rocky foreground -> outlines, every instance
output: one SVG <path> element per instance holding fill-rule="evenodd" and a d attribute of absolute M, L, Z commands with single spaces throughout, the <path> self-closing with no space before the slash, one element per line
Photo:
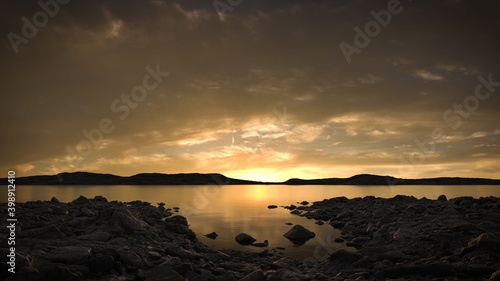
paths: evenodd
<path fill-rule="evenodd" d="M 471 197 L 461 197 L 448 200 L 443 194 L 438 200 L 420 199 L 404 196 L 399 196 L 389 199 L 371 197 L 359 198 L 349 200 L 344 197 L 330 199 L 315 203 L 309 207 L 287 206 L 294 213 L 305 217 L 327 222 L 335 228 L 341 229 L 343 239 L 347 240 L 347 245 L 356 246 L 357 252 L 338 251 L 332 254 L 329 259 L 320 265 L 322 274 L 329 276 L 337 276 L 334 280 L 350 279 L 363 280 L 367 279 L 384 280 L 395 278 L 402 278 L 406 280 L 500 280 L 500 199 L 493 197 L 475 199 Z"/>
<path fill-rule="evenodd" d="M 315 203 L 311 206 L 289 206 L 293 213 L 323 222 L 342 229 L 342 238 L 357 248 L 357 253 L 340 250 L 332 253 L 328 259 L 320 262 L 312 258 L 301 261 L 281 257 L 275 249 L 267 249 L 257 253 L 249 253 L 232 250 L 214 250 L 199 242 L 184 217 L 176 215 L 161 205 L 157 207 L 145 202 L 108 202 L 105 198 L 97 196 L 93 199 L 81 197 L 69 203 L 61 203 L 54 198 L 50 201 L 40 201 L 15 204 L 18 221 L 16 236 L 16 273 L 9 276 L 6 280 L 141 280 L 149 281 L 168 280 L 258 280 L 262 281 L 293 280 L 387 280 L 391 279 L 422 280 L 498 280 L 500 265 L 500 199 L 492 197 L 476 199 L 464 197 L 447 200 L 443 196 L 438 200 L 418 199 L 403 196 L 387 199 L 368 197 L 355 199 L 335 198 Z M 9 252 L 5 243 L 0 250 L 1 257 L 6 257 Z M 8 265 L 2 261 L 1 268 L 2 276 L 6 276 Z M 6 204 L 0 204 L 2 217 L 6 217 Z M 2 232 L 2 241 L 6 241 L 8 233 Z M 1 227 L 5 230 L 7 224 L 2 220 Z"/>

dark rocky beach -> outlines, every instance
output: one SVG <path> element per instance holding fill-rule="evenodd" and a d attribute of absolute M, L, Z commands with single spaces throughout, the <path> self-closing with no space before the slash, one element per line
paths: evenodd
<path fill-rule="evenodd" d="M 389 199 L 370 197 L 350 199 L 341 197 L 299 206 L 287 206 L 293 213 L 342 230 L 342 236 L 335 241 L 345 241 L 359 250 L 355 252 L 343 250 L 332 252 L 326 260 L 320 261 L 311 256 L 301 261 L 282 257 L 279 249 L 267 247 L 266 243 L 255 243 L 263 249 L 256 254 L 227 249 L 218 250 L 210 248 L 197 240 L 195 233 L 190 230 L 187 220 L 162 205 L 158 207 L 146 202 L 137 201 L 124 203 L 115 201 L 110 202 L 98 196 L 92 199 L 81 197 L 69 203 L 61 203 L 56 199 L 15 204 L 18 221 L 16 235 L 16 273 L 7 276 L 9 264 L 2 262 L 2 275 L 8 280 L 185 280 L 396 280 L 500 280 L 500 199 L 493 197 L 482 198 L 462 197 L 448 200 L 443 196 L 436 200 L 399 196 Z M 311 239 L 314 234 L 294 225 L 294 230 L 286 234 Z M 3 258 L 10 254 L 5 242 L 0 250 Z M 1 203 L 1 214 L 6 217 L 6 203 Z M 7 240 L 8 232 L 2 232 L 2 240 Z M 1 222 L 3 230 L 7 227 L 5 220 Z"/>

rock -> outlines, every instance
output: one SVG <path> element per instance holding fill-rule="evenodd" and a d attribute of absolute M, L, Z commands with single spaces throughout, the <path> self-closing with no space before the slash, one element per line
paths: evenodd
<path fill-rule="evenodd" d="M 78 198 L 71 202 L 74 204 L 77 205 L 88 205 L 92 204 L 90 200 L 84 196 L 79 196 Z"/>
<path fill-rule="evenodd" d="M 444 195 L 440 195 L 437 200 L 442 201 L 447 201 L 447 197 Z"/>
<path fill-rule="evenodd" d="M 112 213 L 107 224 L 111 229 L 112 232 L 119 232 L 119 233 L 128 231 L 133 230 L 137 231 L 144 230 L 148 226 L 146 222 L 137 218 L 128 210 L 124 208 L 118 208 L 111 211 Z"/>
<path fill-rule="evenodd" d="M 93 200 L 99 202 L 108 202 L 108 201 L 105 197 L 101 196 L 95 196 Z"/>
<path fill-rule="evenodd" d="M 251 246 L 260 247 L 268 247 L 269 243 L 268 244 L 268 240 L 266 240 L 262 243 L 252 243 Z"/>
<path fill-rule="evenodd" d="M 104 242 L 108 241 L 111 237 L 111 236 L 109 233 L 101 231 L 96 231 L 89 234 L 82 235 L 77 237 L 77 239 L 85 240 L 100 241 Z"/>
<path fill-rule="evenodd" d="M 183 259 L 196 260 L 200 259 L 200 255 L 196 253 L 187 250 L 178 245 L 172 243 L 168 243 L 163 249 L 165 253 L 172 256 L 181 258 Z"/>
<path fill-rule="evenodd" d="M 500 239 L 495 234 L 489 233 L 484 233 L 479 236 L 473 240 L 468 243 L 469 247 L 485 250 L 493 251 L 497 251 L 500 250 Z"/>
<path fill-rule="evenodd" d="M 245 233 L 239 233 L 235 238 L 235 239 L 239 244 L 244 245 L 249 245 L 256 241 L 256 239 Z"/>
<path fill-rule="evenodd" d="M 280 269 L 269 275 L 270 276 L 266 279 L 264 280 L 271 281 L 300 281 L 299 277 L 298 279 L 296 275 L 296 274 L 289 270 L 282 268 Z"/>
<path fill-rule="evenodd" d="M 186 226 L 188 226 L 188 224 L 187 220 L 184 216 L 178 215 L 177 215 L 166 219 L 165 222 L 169 222 L 171 223 L 178 224 Z"/>
<path fill-rule="evenodd" d="M 277 205 L 270 205 L 269 204 L 268 209 L 274 209 L 278 207 Z"/>
<path fill-rule="evenodd" d="M 489 281 L 499 281 L 500 279 L 500 270 L 495 271 L 493 274 L 492 274 L 488 280 Z"/>
<path fill-rule="evenodd" d="M 303 205 L 307 205 L 310 203 L 307 201 L 303 201 L 299 203 Z"/>
<path fill-rule="evenodd" d="M 129 250 L 121 250 L 123 251 L 119 251 L 119 257 L 120 259 L 127 267 L 139 269 L 145 269 L 146 267 L 145 263 L 144 262 L 141 257 L 135 253 Z"/>
<path fill-rule="evenodd" d="M 293 223 L 291 223 L 287 222 L 287 223 L 284 224 L 286 225 L 293 225 Z"/>
<path fill-rule="evenodd" d="M 295 225 L 287 232 L 283 235 L 285 237 L 293 242 L 304 242 L 314 237 L 315 237 L 315 233 L 308 230 L 303 227 L 304 226 L 299 225 Z"/>
<path fill-rule="evenodd" d="M 92 250 L 88 247 L 78 246 L 65 246 L 56 248 L 48 253 L 45 258 L 48 260 L 65 264 L 76 264 L 83 261 L 88 259 L 91 255 Z"/>
<path fill-rule="evenodd" d="M 90 217 L 94 217 L 95 215 L 96 214 L 89 209 L 84 207 L 84 208 L 81 209 L 81 214 L 84 216 Z"/>
<path fill-rule="evenodd" d="M 113 256 L 109 255 L 98 254 L 93 258 L 89 261 L 90 270 L 95 273 L 100 272 L 104 274 L 106 274 L 110 273 L 113 268 L 115 261 Z"/>
<path fill-rule="evenodd" d="M 333 262 L 344 263 L 353 263 L 359 260 L 363 257 L 361 254 L 354 252 L 349 251 L 342 249 L 340 249 L 331 254 L 329 260 Z"/>
<path fill-rule="evenodd" d="M 46 280 L 49 281 L 58 281 L 62 280 L 69 281 L 79 281 L 83 280 L 82 276 L 79 275 L 72 272 L 68 267 L 64 266 L 58 266 L 49 270 L 46 275 Z"/>
<path fill-rule="evenodd" d="M 242 281 L 265 281 L 266 279 L 264 276 L 263 271 L 261 270 L 256 270 L 239 280 Z"/>
<path fill-rule="evenodd" d="M 174 270 L 173 270 L 171 266 L 165 265 L 161 265 L 154 268 L 148 273 L 146 278 L 145 281 L 186 281 L 186 279 L 184 278 Z"/>
<path fill-rule="evenodd" d="M 51 202 L 56 203 L 60 203 L 58 199 L 56 197 L 52 197 L 50 201 Z"/>
<path fill-rule="evenodd" d="M 322 225 L 324 224 L 324 222 L 320 220 L 318 221 L 316 221 L 315 224 Z"/>
<path fill-rule="evenodd" d="M 344 242 L 346 240 L 342 239 L 344 238 L 338 237 L 334 239 L 335 242 L 340 243 Z"/>
<path fill-rule="evenodd" d="M 216 239 L 218 236 L 219 235 L 215 232 L 210 233 L 203 236 L 205 236 L 211 239 Z"/>

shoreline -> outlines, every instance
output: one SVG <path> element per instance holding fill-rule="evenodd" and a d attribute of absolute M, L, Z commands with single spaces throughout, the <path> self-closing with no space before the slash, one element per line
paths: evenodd
<path fill-rule="evenodd" d="M 478 198 L 460 197 L 448 200 L 442 197 L 437 200 L 400 196 L 388 199 L 369 197 L 350 199 L 339 197 L 316 202 L 309 206 L 286 206 L 295 214 L 329 224 L 341 230 L 343 239 L 357 248 L 357 252 L 338 250 L 332 253 L 327 260 L 320 262 L 314 258 L 314 253 L 303 261 L 281 257 L 278 249 L 266 248 L 256 254 L 229 249 L 215 250 L 198 241 L 195 234 L 189 227 L 187 220 L 161 205 L 157 207 L 146 202 L 136 201 L 126 203 L 114 201 L 109 202 L 101 195 L 91 199 L 81 196 L 70 203 L 62 203 L 54 198 L 50 201 L 33 201 L 16 204 L 18 219 L 16 245 L 16 273 L 5 280 L 242 280 L 335 280 L 354 279 L 383 280 L 393 278 L 419 279 L 448 278 L 466 280 L 486 280 L 500 269 L 500 199 L 495 197 Z M 8 255 L 7 245 L 1 245 L 1 255 Z M 6 217 L 6 204 L 2 202 L 2 212 Z M 2 270 L 7 273 L 7 265 L 2 263 Z"/>

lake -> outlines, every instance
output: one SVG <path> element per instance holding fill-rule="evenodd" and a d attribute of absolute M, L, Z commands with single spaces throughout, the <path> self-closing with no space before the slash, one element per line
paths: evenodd
<path fill-rule="evenodd" d="M 116 200 L 124 202 L 139 200 L 155 204 L 163 202 L 166 208 L 180 207 L 179 213 L 187 218 L 191 228 L 196 234 L 200 241 L 214 248 L 228 248 L 249 251 L 260 251 L 264 249 L 250 246 L 241 246 L 233 238 L 238 234 L 244 232 L 256 238 L 258 242 L 269 241 L 269 248 L 282 247 L 287 249 L 279 251 L 285 256 L 302 259 L 310 257 L 319 260 L 325 259 L 329 254 L 340 248 L 355 250 L 344 243 L 337 243 L 333 240 L 340 236 L 340 232 L 327 224 L 319 226 L 312 220 L 294 215 L 284 208 L 268 209 L 268 205 L 286 206 L 304 201 L 312 202 L 334 197 L 344 196 L 348 198 L 371 196 L 390 198 L 399 194 L 434 199 L 443 194 L 450 198 L 462 196 L 482 197 L 491 196 L 500 197 L 500 186 L 339 186 L 306 185 L 298 186 L 275 185 L 183 186 L 156 186 L 16 186 L 16 201 L 21 202 L 41 200 L 49 200 L 54 196 L 62 202 L 70 202 L 81 195 L 91 198 L 98 195 L 104 196 L 110 201 Z M 298 247 L 283 236 L 292 226 L 284 223 L 299 224 L 316 233 L 316 237 L 306 242 L 306 244 Z M 214 231 L 220 236 L 214 240 L 203 236 Z M 6 197 L 2 194 L 2 203 Z"/>

